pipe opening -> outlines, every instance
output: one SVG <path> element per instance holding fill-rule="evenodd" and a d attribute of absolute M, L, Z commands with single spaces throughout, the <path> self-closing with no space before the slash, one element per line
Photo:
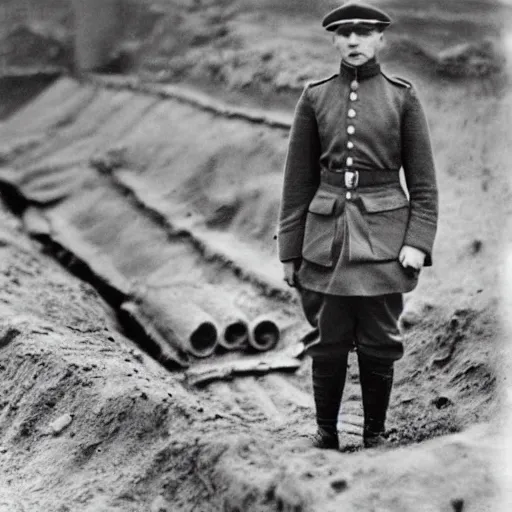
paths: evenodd
<path fill-rule="evenodd" d="M 212 354 L 216 347 L 218 335 L 216 326 L 210 322 L 202 322 L 191 335 L 189 341 L 191 353 L 197 357 L 206 357 Z"/>
<path fill-rule="evenodd" d="M 250 341 L 252 346 L 259 351 L 265 351 L 274 348 L 277 344 L 280 338 L 280 332 L 276 323 L 270 320 L 263 320 L 258 322 L 253 329 L 252 335 Z"/>
<path fill-rule="evenodd" d="M 223 339 L 219 342 L 224 348 L 229 349 L 233 349 L 242 347 L 246 343 L 248 339 L 248 328 L 247 324 L 242 321 L 238 321 L 230 324 L 226 327 L 224 332 Z"/>

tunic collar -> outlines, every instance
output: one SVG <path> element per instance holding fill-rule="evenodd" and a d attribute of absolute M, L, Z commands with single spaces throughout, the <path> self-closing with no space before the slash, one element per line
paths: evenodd
<path fill-rule="evenodd" d="M 353 66 L 342 61 L 340 67 L 340 76 L 345 77 L 352 81 L 353 80 L 361 81 L 375 76 L 380 73 L 380 64 L 373 58 L 364 64 L 360 66 Z"/>

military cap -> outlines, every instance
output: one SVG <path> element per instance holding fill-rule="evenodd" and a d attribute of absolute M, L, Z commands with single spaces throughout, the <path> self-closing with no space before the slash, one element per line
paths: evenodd
<path fill-rule="evenodd" d="M 329 31 L 334 31 L 339 27 L 345 25 L 357 25 L 372 26 L 380 30 L 385 29 L 391 22 L 391 18 L 384 12 L 368 4 L 357 1 L 350 1 L 329 12 L 323 19 L 322 26 Z"/>

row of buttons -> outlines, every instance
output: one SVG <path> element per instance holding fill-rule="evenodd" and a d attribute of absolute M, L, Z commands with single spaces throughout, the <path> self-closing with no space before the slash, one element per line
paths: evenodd
<path fill-rule="evenodd" d="M 359 86 L 357 80 L 353 80 L 350 85 L 351 91 L 349 95 L 349 98 L 351 102 L 357 101 L 358 97 L 357 91 Z M 354 119 L 357 114 L 355 108 L 349 108 L 347 113 L 348 119 Z M 355 134 L 355 127 L 352 123 L 347 126 L 347 132 L 349 136 Z M 346 160 L 346 167 L 352 167 L 354 163 L 354 160 L 352 156 L 348 156 Z M 347 149 L 351 151 L 354 147 L 354 143 L 349 139 L 347 142 Z M 352 195 L 351 192 L 346 192 L 346 199 L 351 199 Z"/>

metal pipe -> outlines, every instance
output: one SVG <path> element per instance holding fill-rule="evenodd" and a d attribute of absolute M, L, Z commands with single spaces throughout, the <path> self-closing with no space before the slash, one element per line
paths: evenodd
<path fill-rule="evenodd" d="M 119 309 L 120 317 L 125 327 L 132 331 L 136 331 L 134 337 L 144 337 L 144 350 L 165 366 L 171 368 L 176 365 L 187 368 L 190 364 L 189 354 L 176 347 L 171 346 L 167 341 L 155 328 L 154 324 L 144 315 L 139 310 L 138 306 L 130 300 L 122 304 Z"/>
<path fill-rule="evenodd" d="M 194 302 L 192 298 L 184 299 L 182 295 L 174 293 L 172 289 L 163 288 L 161 289 L 152 289 L 136 293 L 134 300 L 143 314 L 149 317 L 162 336 L 166 339 L 168 343 L 199 358 L 209 357 L 215 350 L 218 343 L 218 327 L 214 319 Z"/>
<path fill-rule="evenodd" d="M 235 308 L 235 307 L 227 297 L 223 297 L 219 292 L 209 287 L 202 292 L 194 296 L 203 309 L 213 316 L 220 327 L 220 333 L 218 344 L 226 350 L 236 350 L 242 348 L 247 345 L 249 336 L 249 323 L 244 314 Z"/>
<path fill-rule="evenodd" d="M 275 348 L 280 339 L 281 333 L 277 323 L 267 315 L 261 315 L 252 321 L 249 326 L 249 342 L 250 346 L 258 351 L 267 351 Z"/>
<path fill-rule="evenodd" d="M 211 316 L 219 327 L 219 334 L 218 345 L 226 350 L 236 350 L 247 346 L 249 337 L 249 323 L 247 318 L 244 313 L 237 308 L 232 299 L 224 290 L 213 285 L 205 283 L 197 284 L 199 283 L 188 281 L 174 282 L 164 285 L 160 288 L 156 285 L 147 288 L 152 290 L 167 289 L 169 293 L 181 296 L 184 301 L 192 301 Z"/>
<path fill-rule="evenodd" d="M 222 334 L 219 339 L 219 345 L 228 350 L 234 350 L 246 346 L 249 338 L 249 329 L 248 322 L 244 319 L 238 318 L 234 318 L 223 323 Z"/>

